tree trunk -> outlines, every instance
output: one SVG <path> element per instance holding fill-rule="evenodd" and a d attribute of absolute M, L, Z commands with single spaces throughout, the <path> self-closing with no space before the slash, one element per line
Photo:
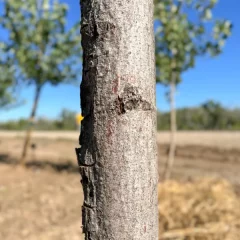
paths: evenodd
<path fill-rule="evenodd" d="M 83 52 L 83 79 L 81 85 L 81 106 L 84 119 L 81 124 L 80 147 L 77 152 L 84 194 L 84 203 L 82 208 L 83 222 L 83 230 L 86 240 L 158 240 L 158 223 L 157 190 L 158 176 L 156 142 L 155 69 L 153 22 L 153 0 L 81 0 L 82 24 L 81 28 Z"/>
<path fill-rule="evenodd" d="M 174 82 L 173 81 L 170 85 L 170 126 L 170 141 L 168 157 L 165 170 L 164 176 L 164 180 L 165 180 L 169 179 L 171 174 L 175 158 L 176 143 L 175 139 L 177 128 L 176 119 L 175 100 L 175 95 L 176 87 Z"/>
<path fill-rule="evenodd" d="M 20 161 L 20 162 L 24 166 L 27 155 L 27 153 L 29 146 L 33 129 L 33 125 L 35 118 L 37 108 L 39 100 L 41 90 L 41 86 L 37 86 L 36 89 L 34 101 L 31 113 L 29 119 L 29 127 L 26 133 L 26 135 L 25 139 L 22 153 Z"/>

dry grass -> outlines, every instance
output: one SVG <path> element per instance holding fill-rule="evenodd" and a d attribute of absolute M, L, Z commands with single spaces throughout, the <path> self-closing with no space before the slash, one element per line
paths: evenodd
<path fill-rule="evenodd" d="M 29 170 L 8 165 L 0 165 L 1 184 L 0 189 L 0 239 L 9 240 L 73 240 L 81 239 L 81 208 L 83 197 L 79 180 L 80 176 L 77 174 L 71 174 L 68 172 L 55 172 L 47 170 L 35 169 Z M 239 199 L 234 192 L 232 185 L 224 180 L 219 180 L 203 178 L 193 182 L 182 183 L 175 181 L 170 181 L 163 184 L 159 184 L 159 207 L 160 217 L 159 226 L 162 240 L 240 240 L 240 204 Z"/>
<path fill-rule="evenodd" d="M 176 136 L 177 145 L 183 146 L 184 145 L 195 145 L 200 146 L 217 147 L 226 148 L 224 149 L 240 148 L 240 131 L 178 131 L 176 135 Z M 164 144 L 169 143 L 169 139 L 170 137 L 169 132 L 158 132 L 157 136 L 157 140 L 159 144 Z"/>
<path fill-rule="evenodd" d="M 240 131 L 179 131 L 176 138 L 177 144 L 182 145 L 194 145 L 209 146 L 229 148 L 240 148 Z M 75 131 L 38 131 L 40 132 L 35 131 L 33 134 L 34 139 L 35 138 L 61 139 L 66 139 L 73 140 L 77 142 L 79 136 L 79 132 Z M 0 137 L 21 137 L 25 136 L 25 132 L 17 131 L 0 131 Z M 157 137 L 157 141 L 161 144 L 165 144 L 169 142 L 169 132 L 158 132 Z"/>
<path fill-rule="evenodd" d="M 226 180 L 207 179 L 197 180 L 193 182 L 181 183 L 174 181 L 169 181 L 159 185 L 159 215 L 160 239 L 183 240 L 240 240 L 240 200 L 235 193 L 231 185 Z"/>
<path fill-rule="evenodd" d="M 28 170 L 24 168 L 8 165 L 0 165 L 0 173 L 1 177 L 0 190 L 0 239 L 3 240 L 82 240 L 81 217 L 81 207 L 83 200 L 83 195 L 79 181 L 80 177 L 79 174 L 70 174 L 66 172 L 58 173 L 51 171 L 44 171 L 40 169 Z"/>
<path fill-rule="evenodd" d="M 28 165 L 27 169 L 16 168 L 13 164 L 20 155 L 23 142 L 22 133 L 0 133 L 0 173 L 1 177 L 0 190 L 0 239 L 7 240 L 73 240 L 81 238 L 80 218 L 81 214 L 82 195 L 74 148 L 78 146 L 78 132 L 36 132 L 34 136 L 34 142 L 38 148 L 29 151 Z M 240 240 L 240 201 L 233 189 L 233 185 L 223 180 L 205 178 L 209 176 L 218 176 L 228 179 L 240 193 L 240 181 L 239 177 L 240 163 L 239 153 L 240 145 L 240 132 L 181 132 L 176 135 L 178 144 L 176 164 L 172 177 L 181 181 L 188 179 L 194 179 L 197 175 L 202 179 L 183 183 L 175 181 L 170 181 L 159 185 L 159 202 L 161 239 L 170 240 Z M 158 133 L 158 142 L 163 143 L 159 146 L 160 168 L 164 162 L 169 133 Z"/>

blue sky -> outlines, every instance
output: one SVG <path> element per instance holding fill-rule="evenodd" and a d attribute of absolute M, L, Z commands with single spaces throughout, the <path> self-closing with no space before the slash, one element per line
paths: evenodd
<path fill-rule="evenodd" d="M 177 90 L 176 103 L 177 107 L 197 106 L 207 100 L 212 99 L 220 102 L 225 106 L 232 108 L 236 107 L 240 107 L 240 25 L 240 17 L 239 13 L 240 5 L 240 0 L 220 0 L 214 12 L 215 17 L 230 19 L 234 23 L 233 33 L 224 49 L 224 53 L 216 58 L 203 57 L 197 60 L 195 68 L 183 74 L 183 81 L 179 86 Z M 57 87 L 53 87 L 46 85 L 42 93 L 37 115 L 52 118 L 56 118 L 63 108 L 80 112 L 79 94 L 79 87 L 75 86 L 63 85 Z M 29 87 L 21 90 L 21 97 L 27 102 L 20 107 L 6 111 L 0 111 L 0 121 L 5 121 L 11 119 L 25 118 L 29 115 L 33 97 L 33 88 Z M 80 19 L 79 1 L 71 0 L 61 0 L 69 5 L 70 9 L 68 19 L 69 26 Z M 166 111 L 170 108 L 165 97 L 166 88 L 157 84 L 157 108 L 161 111 Z M 4 33 L 0 31 L 0 35 Z"/>

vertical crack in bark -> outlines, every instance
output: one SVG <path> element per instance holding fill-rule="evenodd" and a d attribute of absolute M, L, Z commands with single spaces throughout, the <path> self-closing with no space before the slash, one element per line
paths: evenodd
<path fill-rule="evenodd" d="M 117 113 L 120 115 L 126 113 L 125 109 L 124 108 L 124 103 L 122 98 L 118 96 L 117 101 L 116 99 Z"/>
<path fill-rule="evenodd" d="M 76 152 L 79 168 L 80 173 L 82 178 L 81 183 L 83 187 L 84 198 L 84 202 L 82 208 L 83 233 L 85 233 L 85 238 L 89 240 L 92 239 L 96 239 L 98 226 L 97 224 L 96 198 L 96 188 L 95 184 L 96 180 L 95 173 L 95 166 L 97 158 L 97 151 L 95 141 L 93 135 L 93 121 L 91 117 L 92 116 L 91 111 L 88 116 L 83 119 L 82 124 L 82 129 L 79 141 L 81 148 L 76 148 Z"/>

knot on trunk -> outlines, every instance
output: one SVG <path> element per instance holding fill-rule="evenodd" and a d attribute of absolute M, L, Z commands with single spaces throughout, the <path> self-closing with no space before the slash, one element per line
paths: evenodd
<path fill-rule="evenodd" d="M 149 111 L 153 110 L 153 106 L 147 101 L 143 99 L 143 98 L 139 93 L 138 88 L 129 85 L 125 87 L 122 94 L 117 97 L 116 101 L 117 113 L 120 115 L 125 113 L 129 111 L 136 110 Z"/>

